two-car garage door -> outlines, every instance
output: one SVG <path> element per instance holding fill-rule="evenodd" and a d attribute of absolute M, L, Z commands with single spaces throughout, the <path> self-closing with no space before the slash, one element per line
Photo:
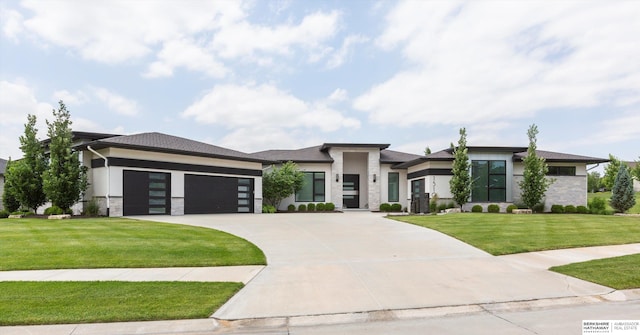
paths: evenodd
<path fill-rule="evenodd" d="M 253 178 L 243 178 L 186 174 L 184 178 L 184 214 L 235 213 L 251 213 L 255 210 L 253 204 L 254 182 Z M 154 172 L 125 170 L 123 177 L 123 215 L 171 214 L 171 174 Z"/>

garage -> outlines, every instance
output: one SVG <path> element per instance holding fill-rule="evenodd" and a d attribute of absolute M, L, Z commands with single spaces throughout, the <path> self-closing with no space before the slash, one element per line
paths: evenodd
<path fill-rule="evenodd" d="M 215 176 L 186 174 L 184 181 L 184 214 L 191 214 L 237 213 L 253 213 L 254 209 L 253 205 L 254 181 L 252 178 L 242 178 L 219 176 Z"/>
<path fill-rule="evenodd" d="M 161 215 L 170 214 L 171 204 L 171 179 L 169 173 L 151 172 L 145 171 L 123 170 L 123 211 L 124 215 L 147 215 L 154 214 Z"/>

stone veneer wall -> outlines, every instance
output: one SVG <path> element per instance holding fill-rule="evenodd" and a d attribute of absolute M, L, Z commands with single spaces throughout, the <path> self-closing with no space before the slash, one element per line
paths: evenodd
<path fill-rule="evenodd" d="M 337 150 L 333 147 L 329 152 L 330 156 L 334 161 L 331 166 L 331 175 L 328 177 L 331 181 L 331 199 L 330 201 L 334 203 L 336 207 L 336 209 L 341 210 L 343 207 L 343 194 L 342 183 L 344 154 L 341 150 Z M 340 180 L 337 183 L 334 176 L 339 175 Z"/>
<path fill-rule="evenodd" d="M 172 197 L 171 200 L 171 210 L 170 214 L 173 215 L 184 215 L 184 198 L 182 197 Z"/>
<path fill-rule="evenodd" d="M 368 206 L 369 210 L 374 211 L 378 211 L 381 203 L 380 201 L 381 197 L 381 189 L 380 184 L 382 180 L 380 165 L 380 151 L 376 150 L 368 153 L 368 176 L 366 176 L 368 181 Z M 374 173 L 376 176 L 376 182 L 373 181 L 373 177 Z"/>
<path fill-rule="evenodd" d="M 587 206 L 587 180 L 586 176 L 554 176 L 555 182 L 550 186 L 545 195 L 545 211 L 550 211 L 551 205 L 562 205 Z M 521 176 L 514 176 L 513 193 L 513 202 L 517 204 L 521 202 L 521 191 L 518 184 L 524 178 Z"/>

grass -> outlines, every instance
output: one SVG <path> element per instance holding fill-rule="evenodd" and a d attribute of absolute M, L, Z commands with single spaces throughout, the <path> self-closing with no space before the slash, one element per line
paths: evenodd
<path fill-rule="evenodd" d="M 567 214 L 540 214 L 528 215 L 473 213 L 458 214 L 421 216 L 393 217 L 394 219 L 418 225 L 439 231 L 486 251 L 494 255 L 501 255 L 537 251 L 578 247 L 640 243 L 640 217 L 628 217 L 593 215 Z"/>
<path fill-rule="evenodd" d="M 242 283 L 167 282 L 0 282 L 0 326 L 76 323 L 136 321 L 207 318 L 242 287 Z"/>
<path fill-rule="evenodd" d="M 550 270 L 616 289 L 627 289 L 640 288 L 640 254 L 631 255 L 570 264 L 568 265 L 553 267 Z"/>
<path fill-rule="evenodd" d="M 597 193 L 588 193 L 588 200 L 589 202 L 594 198 L 598 197 L 603 198 L 606 200 L 607 205 L 606 209 L 613 211 L 613 208 L 609 205 L 609 201 L 611 197 L 612 193 L 610 192 L 599 192 Z M 635 195 L 636 202 L 635 206 L 628 210 L 626 213 L 631 214 L 640 214 L 640 192 L 636 192 Z"/>
<path fill-rule="evenodd" d="M 266 259 L 262 251 L 250 242 L 233 235 L 212 229 L 126 219 L 102 218 L 92 219 L 54 220 L 32 219 L 0 219 L 0 270 L 66 269 L 79 268 L 131 268 L 225 266 L 238 265 L 266 265 Z"/>

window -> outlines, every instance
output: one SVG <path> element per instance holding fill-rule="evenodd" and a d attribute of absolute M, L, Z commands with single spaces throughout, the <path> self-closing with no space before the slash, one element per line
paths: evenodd
<path fill-rule="evenodd" d="M 166 173 L 156 173 L 150 172 L 148 175 L 149 184 L 148 193 L 148 203 L 149 207 L 148 214 L 167 214 L 170 206 L 170 199 L 169 190 L 170 174 Z"/>
<path fill-rule="evenodd" d="M 296 193 L 295 198 L 296 202 L 325 202 L 325 172 L 304 172 L 304 181 L 302 189 Z"/>
<path fill-rule="evenodd" d="M 391 202 L 398 202 L 399 200 L 399 173 L 395 172 L 390 172 L 388 175 L 388 201 Z"/>
<path fill-rule="evenodd" d="M 473 182 L 472 187 L 472 202 L 502 202 L 506 201 L 506 161 L 496 161 L 480 160 L 472 162 L 472 178 Z"/>
<path fill-rule="evenodd" d="M 576 174 L 576 167 L 574 166 L 549 166 L 548 169 L 547 175 L 556 176 L 575 176 Z"/>

